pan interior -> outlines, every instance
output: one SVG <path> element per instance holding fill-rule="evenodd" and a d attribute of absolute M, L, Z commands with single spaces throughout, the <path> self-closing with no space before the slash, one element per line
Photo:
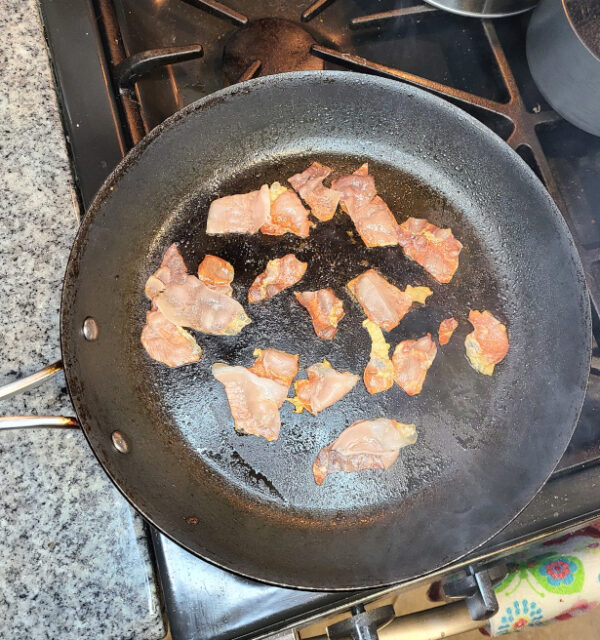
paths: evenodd
<path fill-rule="evenodd" d="M 365 587 L 392 583 L 436 568 L 477 547 L 511 520 L 543 484 L 566 447 L 583 400 L 589 355 L 589 309 L 579 261 L 562 218 L 535 177 L 499 139 L 456 108 L 422 92 L 396 83 L 347 73 L 322 72 L 271 76 L 224 91 L 177 114 L 133 152 L 100 192 L 80 230 L 68 267 L 63 298 L 63 352 L 70 392 L 89 441 L 110 476 L 147 518 L 188 549 L 218 564 L 256 578 L 287 585 L 328 589 Z M 299 354 L 302 368 L 327 358 L 336 369 L 362 374 L 371 348 L 360 308 L 345 291 L 347 281 L 373 266 L 397 286 L 426 285 L 434 292 L 426 306 L 411 311 L 386 338 L 393 348 L 400 340 L 436 333 L 440 320 L 452 315 L 461 323 L 449 345 L 439 348 L 421 394 L 411 399 L 398 387 L 370 397 L 361 382 L 340 402 L 316 416 L 294 414 L 288 402 L 281 411 L 283 427 L 278 442 L 236 434 L 223 388 L 209 373 L 214 361 L 251 366 L 254 348 L 272 347 Z M 451 284 L 439 284 L 397 248 L 366 249 L 344 213 L 314 227 L 309 238 L 253 236 L 208 237 L 204 232 L 208 205 L 215 197 L 257 189 L 261 184 L 284 180 L 317 159 L 343 174 L 368 161 L 380 194 L 401 222 L 412 215 L 452 229 L 464 245 L 458 270 Z M 147 308 L 143 286 L 171 242 L 177 242 L 191 273 L 208 252 L 230 261 L 235 268 L 234 297 L 244 303 L 250 284 L 270 259 L 292 252 L 310 265 L 295 291 L 331 287 L 344 302 L 346 315 L 333 342 L 316 338 L 308 315 L 288 290 L 266 302 L 245 306 L 253 322 L 235 337 L 196 336 L 205 352 L 200 362 L 174 370 L 148 359 L 138 340 Z M 318 488 L 310 470 L 318 452 L 355 419 L 387 417 L 418 425 L 418 443 L 402 450 L 396 464 L 388 470 L 332 475 Z M 511 349 L 491 378 L 475 373 L 464 356 L 468 309 L 487 309 L 508 325 Z M 97 342 L 85 342 L 80 325 L 87 316 L 96 318 L 100 330 Z M 118 428 L 131 444 L 127 456 L 114 451 L 109 435 Z"/>
<path fill-rule="evenodd" d="M 447 482 L 459 464 L 469 464 L 469 458 L 487 447 L 499 447 L 507 434 L 500 434 L 491 442 L 484 426 L 489 408 L 506 398 L 513 366 L 510 357 L 492 380 L 475 373 L 464 356 L 463 338 L 471 329 L 466 320 L 469 308 L 488 309 L 504 321 L 512 312 L 506 303 L 510 275 L 492 260 L 497 251 L 489 238 L 480 238 L 462 210 L 466 206 L 429 187 L 421 177 L 371 157 L 328 154 L 302 154 L 240 167 L 240 171 L 208 189 L 196 192 L 158 232 L 151 262 L 157 266 L 168 243 L 177 241 L 192 274 L 207 252 L 226 259 L 235 267 L 234 297 L 244 303 L 253 321 L 239 336 L 221 337 L 194 334 L 204 351 L 201 362 L 174 371 L 151 361 L 138 346 L 140 329 L 148 303 L 138 296 L 132 299 L 130 316 L 135 319 L 126 350 L 132 354 L 131 372 L 144 371 L 145 396 L 156 399 L 156 408 L 165 417 L 160 429 L 164 437 L 179 439 L 195 465 L 207 465 L 231 485 L 231 491 L 252 493 L 254 498 L 292 506 L 304 517 L 327 518 L 331 511 L 355 517 L 395 506 L 408 494 L 439 482 Z M 326 358 L 336 369 L 361 374 L 369 358 L 371 340 L 361 325 L 365 314 L 345 289 L 346 282 L 373 267 L 402 289 L 408 284 L 429 286 L 435 292 L 427 305 L 410 312 L 396 329 L 385 335 L 392 348 L 401 340 L 435 334 L 442 318 L 454 315 L 462 324 L 449 345 L 440 350 L 421 395 L 410 398 L 396 385 L 388 392 L 369 396 L 361 380 L 349 395 L 317 416 L 294 413 L 290 402 L 281 409 L 283 428 L 276 443 L 235 432 L 224 390 L 210 373 L 213 362 L 251 366 L 254 349 L 272 347 L 300 355 L 301 369 Z M 205 234 L 207 208 L 215 196 L 249 191 L 304 170 L 314 159 L 335 168 L 337 176 L 352 171 L 368 159 L 380 193 L 401 221 L 409 215 L 428 218 L 439 226 L 451 226 L 464 244 L 462 266 L 452 284 L 440 285 L 417 264 L 406 259 L 399 247 L 367 248 L 357 234 L 349 217 L 340 211 L 331 222 L 317 224 L 307 239 L 261 235 L 212 237 Z M 312 464 L 319 450 L 356 419 L 387 417 L 418 425 L 419 443 L 402 451 L 399 461 L 390 471 L 331 475 L 323 487 L 317 487 L 312 477 Z M 308 264 L 307 272 L 298 285 L 263 303 L 246 304 L 248 288 L 269 260 L 291 252 Z M 346 314 L 333 341 L 322 340 L 315 335 L 309 316 L 292 295 L 292 290 L 315 290 L 330 286 L 344 302 Z M 150 271 L 140 274 L 140 285 Z"/>

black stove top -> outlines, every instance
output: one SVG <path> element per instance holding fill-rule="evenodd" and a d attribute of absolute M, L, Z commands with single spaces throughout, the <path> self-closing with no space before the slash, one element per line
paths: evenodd
<path fill-rule="evenodd" d="M 542 179 L 566 217 L 582 258 L 594 307 L 595 329 L 600 328 L 595 311 L 600 303 L 600 223 L 596 223 L 595 205 L 600 199 L 600 141 L 562 120 L 543 100 L 530 77 L 525 57 L 525 37 L 528 15 L 489 21 L 457 17 L 411 0 L 321 0 L 316 2 L 291 0 L 230 0 L 227 6 L 211 0 L 39 0 L 49 43 L 82 207 L 88 206 L 97 188 L 130 147 L 147 132 L 183 106 L 232 83 L 258 75 L 298 69 L 349 69 L 382 75 L 421 86 L 451 100 L 484 122 L 511 145 Z M 306 614 L 354 598 L 356 594 L 312 593 L 269 586 L 238 577 L 199 560 L 153 530 L 157 563 L 173 638 L 231 638 L 262 633 Z M 508 527 L 477 553 L 488 553 L 583 520 L 600 511 L 600 501 L 591 489 L 600 479 L 600 361 L 596 342 L 587 397 L 575 435 L 555 474 L 533 503 Z"/>

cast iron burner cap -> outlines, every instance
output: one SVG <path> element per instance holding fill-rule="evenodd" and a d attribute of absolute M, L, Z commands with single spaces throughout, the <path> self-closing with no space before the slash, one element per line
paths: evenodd
<path fill-rule="evenodd" d="M 302 26 L 286 19 L 274 18 L 262 18 L 250 22 L 232 34 L 223 50 L 223 70 L 225 77 L 230 84 L 256 76 L 264 76 L 278 73 L 305 70 L 323 70 L 323 61 L 311 54 L 311 46 L 316 43 L 312 37 Z"/>

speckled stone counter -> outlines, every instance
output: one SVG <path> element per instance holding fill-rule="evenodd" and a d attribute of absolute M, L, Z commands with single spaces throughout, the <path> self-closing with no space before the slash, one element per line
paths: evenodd
<path fill-rule="evenodd" d="M 165 634 L 144 528 L 141 521 L 103 473 L 81 433 L 76 431 L 38 430 L 0 433 L 0 639 L 159 639 Z M 0 342 L 0 385 L 16 379 L 60 358 L 58 319 L 61 282 L 68 254 L 77 225 L 70 187 L 71 178 L 49 65 L 35 0 L 3 0 L 0 4 Z M 73 415 L 62 375 L 29 393 L 0 402 L 0 415 L 31 413 Z"/>

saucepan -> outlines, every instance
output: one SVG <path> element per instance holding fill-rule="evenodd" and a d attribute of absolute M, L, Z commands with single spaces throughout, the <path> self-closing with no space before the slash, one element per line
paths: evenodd
<path fill-rule="evenodd" d="M 543 0 L 532 16 L 527 33 L 527 58 L 532 75 L 540 91 L 552 107 L 567 120 L 576 126 L 595 135 L 600 136 L 600 4 L 595 0 Z"/>
<path fill-rule="evenodd" d="M 519 14 L 530 10 L 537 4 L 538 0 L 425 0 L 430 4 L 440 9 L 443 9 L 460 15 L 473 17 L 486 18 L 497 18 Z"/>

